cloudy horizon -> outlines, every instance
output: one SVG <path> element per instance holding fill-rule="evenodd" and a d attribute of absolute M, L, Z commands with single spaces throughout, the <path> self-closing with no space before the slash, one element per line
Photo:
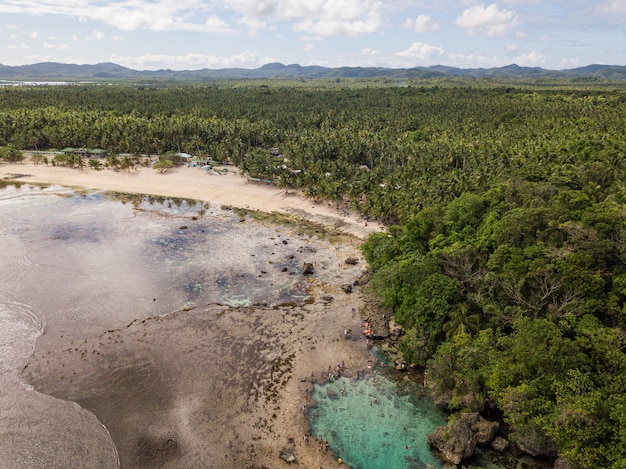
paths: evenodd
<path fill-rule="evenodd" d="M 466 68 L 489 68 L 514 64 L 552 69 L 567 69 L 593 64 L 626 65 L 626 0 L 569 1 L 559 0 L 504 0 L 490 3 L 465 0 L 418 1 L 402 0 L 0 0 L 0 37 L 3 43 L 0 64 L 21 65 L 43 62 L 90 64 L 111 62 L 138 70 L 194 70 L 206 68 L 254 68 L 273 62 L 328 66 L 376 66 L 392 68 L 444 65 Z"/>

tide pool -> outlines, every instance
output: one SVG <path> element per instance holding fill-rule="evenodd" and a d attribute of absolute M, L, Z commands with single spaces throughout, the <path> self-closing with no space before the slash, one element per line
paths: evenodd
<path fill-rule="evenodd" d="M 353 469 L 391 469 L 441 467 L 441 463 L 430 452 L 426 436 L 437 427 L 445 424 L 444 416 L 427 396 L 418 397 L 419 387 L 412 383 L 404 387 L 379 373 L 369 373 L 357 380 L 343 377 L 328 383 L 314 385 L 312 396 L 317 405 L 307 411 L 313 436 L 326 441 L 333 453 Z"/>

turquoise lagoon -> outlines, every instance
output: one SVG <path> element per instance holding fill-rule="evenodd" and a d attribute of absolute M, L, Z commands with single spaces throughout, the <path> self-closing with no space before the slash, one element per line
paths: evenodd
<path fill-rule="evenodd" d="M 435 406 L 430 398 L 422 393 L 418 384 L 412 382 L 403 384 L 389 378 L 382 373 L 371 371 L 360 379 L 340 378 L 332 382 L 314 385 L 312 396 L 317 405 L 307 410 L 312 433 L 316 437 L 329 443 L 329 448 L 352 469 L 391 469 L 441 467 L 441 462 L 431 454 L 426 436 L 437 427 L 445 424 L 445 417 Z"/>

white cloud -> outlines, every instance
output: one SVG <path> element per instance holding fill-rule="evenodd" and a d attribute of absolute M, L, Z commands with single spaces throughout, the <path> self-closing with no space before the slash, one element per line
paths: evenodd
<path fill-rule="evenodd" d="M 379 14 L 382 7 L 382 2 L 374 0 L 283 0 L 281 6 L 279 13 L 281 17 L 294 19 L 303 18 L 335 19 L 345 21 L 353 21 L 369 17 L 372 13 Z"/>
<path fill-rule="evenodd" d="M 125 56 L 113 55 L 110 59 L 111 61 L 134 69 L 143 70 L 151 70 L 165 68 L 176 70 L 196 70 L 204 68 L 209 68 L 214 69 L 235 67 L 254 68 L 258 67 L 264 64 L 276 61 L 275 57 L 263 57 L 251 52 L 243 52 L 243 53 L 225 57 L 204 54 L 188 53 L 184 55 L 148 54 L 141 56 Z"/>
<path fill-rule="evenodd" d="M 212 32 L 230 32 L 230 26 L 216 15 L 212 15 L 205 21 L 206 30 Z M 200 28 L 191 27 L 188 29 L 195 30 L 202 30 L 205 28 L 200 27 Z"/>
<path fill-rule="evenodd" d="M 421 60 L 425 60 L 439 58 L 444 56 L 445 50 L 439 46 L 435 46 L 420 42 L 415 42 L 407 49 L 403 51 L 397 52 L 396 55 L 404 57 L 408 57 Z"/>
<path fill-rule="evenodd" d="M 438 22 L 434 21 L 430 15 L 421 14 L 414 20 L 408 18 L 405 23 L 405 27 L 412 28 L 415 32 L 422 33 L 432 32 L 438 30 L 440 26 Z"/>
<path fill-rule="evenodd" d="M 247 17 L 243 17 L 237 22 L 243 25 L 248 29 L 250 35 L 255 36 L 257 35 L 259 30 L 263 30 L 267 27 L 267 23 L 258 19 L 254 18 Z"/>
<path fill-rule="evenodd" d="M 16 43 L 11 43 L 6 46 L 6 49 L 12 50 L 23 49 L 31 49 L 29 48 L 31 47 L 24 43 L 14 44 Z"/>
<path fill-rule="evenodd" d="M 65 50 L 69 49 L 69 45 L 67 44 L 55 44 L 48 42 L 44 42 L 43 47 L 46 49 L 52 49 L 62 51 L 60 50 Z"/>
<path fill-rule="evenodd" d="M 101 31 L 97 30 L 94 30 L 91 35 L 86 37 L 87 40 L 96 40 L 100 41 L 104 39 L 105 38 L 105 34 Z"/>
<path fill-rule="evenodd" d="M 475 68 L 484 67 L 482 68 L 500 67 L 509 64 L 510 62 L 496 56 L 491 57 L 478 54 L 450 54 L 448 58 L 449 62 L 455 66 L 463 68 L 464 67 Z"/>
<path fill-rule="evenodd" d="M 299 0 L 285 0 L 280 12 L 282 18 L 296 21 L 293 30 L 299 32 L 313 33 L 322 36 L 333 36 L 337 35 L 353 37 L 378 31 L 383 23 L 381 14 L 382 2 L 370 0 L 319 0 L 315 1 Z"/>
<path fill-rule="evenodd" d="M 262 1 L 254 0 L 224 0 L 224 2 L 227 6 L 248 16 L 265 16 L 273 13 L 276 11 L 278 2 L 274 0 L 266 0 Z"/>
<path fill-rule="evenodd" d="M 546 62 L 546 57 L 542 54 L 533 51 L 517 56 L 514 60 L 514 62 L 521 66 L 531 66 L 531 67 L 544 65 Z"/>
<path fill-rule="evenodd" d="M 376 56 L 381 55 L 380 51 L 375 50 L 370 48 L 365 48 L 361 50 L 362 55 L 371 56 Z"/>
<path fill-rule="evenodd" d="M 374 32 L 380 29 L 382 22 L 381 12 L 383 8 L 383 2 L 379 0 L 266 0 L 259 2 L 255 0 L 224 0 L 225 4 L 230 8 L 250 17 L 259 17 L 274 14 L 278 20 L 283 20 L 294 23 L 292 29 L 297 32 L 312 33 L 321 36 L 333 36 L 337 35 L 350 36 L 356 36 Z"/>
<path fill-rule="evenodd" d="M 514 53 L 523 52 L 527 51 L 527 49 L 518 45 L 512 44 L 506 46 L 506 50 Z"/>
<path fill-rule="evenodd" d="M 293 30 L 297 32 L 315 33 L 321 36 L 333 36 L 337 35 L 354 37 L 364 34 L 376 32 L 379 28 L 381 24 L 381 17 L 373 11 L 368 18 L 361 20 L 345 20 L 323 19 L 307 19 L 299 22 L 294 25 Z"/>
<path fill-rule="evenodd" d="M 516 25 L 520 23 L 515 12 L 508 10 L 500 10 L 495 2 L 486 7 L 482 4 L 472 6 L 463 11 L 461 15 L 456 18 L 456 25 L 467 30 L 468 34 L 485 34 L 488 36 L 503 36 Z"/>
<path fill-rule="evenodd" d="M 308 43 L 304 45 L 304 50 L 308 52 L 312 51 L 316 49 L 315 45 L 310 43 Z"/>
<path fill-rule="evenodd" d="M 57 15 L 85 20 L 96 20 L 126 31 L 142 30 L 167 31 L 183 30 L 209 32 L 230 32 L 228 25 L 215 14 L 206 16 L 206 12 L 209 7 L 201 0 L 122 0 L 106 2 L 101 2 L 94 0 L 1 0 L 0 5 L 0 13 L 10 13 L 37 16 L 44 15 Z"/>
<path fill-rule="evenodd" d="M 26 32 L 28 31 L 19 31 L 19 32 L 11 34 L 10 38 L 14 39 L 21 38 L 31 39 L 35 39 L 39 36 L 38 32 L 34 31 Z"/>

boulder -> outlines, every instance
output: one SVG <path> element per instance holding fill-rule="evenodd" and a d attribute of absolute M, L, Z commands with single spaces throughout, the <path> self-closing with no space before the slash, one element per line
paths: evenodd
<path fill-rule="evenodd" d="M 533 431 L 530 429 L 523 432 L 516 432 L 512 436 L 515 443 L 520 450 L 534 457 L 540 456 L 553 457 L 557 457 L 557 449 L 555 444 L 546 437 L 537 431 Z"/>
<path fill-rule="evenodd" d="M 501 453 L 506 451 L 509 449 L 510 445 L 509 441 L 499 436 L 492 441 L 491 446 L 494 450 Z"/>
<path fill-rule="evenodd" d="M 463 460 L 473 456 L 476 444 L 475 439 L 470 427 L 461 419 L 460 419 L 448 426 L 439 427 L 426 437 L 429 445 L 437 449 L 446 461 L 453 464 L 460 464 Z"/>
<path fill-rule="evenodd" d="M 297 464 L 297 460 L 295 452 L 295 448 L 284 448 L 284 449 L 280 451 L 279 456 L 280 458 L 289 464 Z"/>
<path fill-rule="evenodd" d="M 493 421 L 489 421 L 480 416 L 479 416 L 477 421 L 471 425 L 471 429 L 474 434 L 477 444 L 482 445 L 487 445 L 491 443 L 494 439 L 496 434 L 499 429 L 500 425 L 498 422 Z"/>
<path fill-rule="evenodd" d="M 346 293 L 352 293 L 353 289 L 353 285 L 351 284 L 345 284 L 341 286 L 341 289 Z"/>
<path fill-rule="evenodd" d="M 444 460 L 453 464 L 459 464 L 463 460 L 472 457 L 477 444 L 485 445 L 492 443 L 499 428 L 499 423 L 486 420 L 477 412 L 467 412 L 454 415 L 454 421 L 446 426 L 438 428 L 428 436 L 428 443 L 439 451 Z M 508 446 L 508 441 L 502 439 Z"/>
<path fill-rule="evenodd" d="M 352 265 L 357 265 L 359 261 L 358 260 L 358 259 L 353 257 L 349 257 L 345 259 L 345 264 Z"/>
<path fill-rule="evenodd" d="M 314 266 L 312 263 L 304 263 L 303 266 L 303 275 L 313 275 L 315 271 Z"/>

